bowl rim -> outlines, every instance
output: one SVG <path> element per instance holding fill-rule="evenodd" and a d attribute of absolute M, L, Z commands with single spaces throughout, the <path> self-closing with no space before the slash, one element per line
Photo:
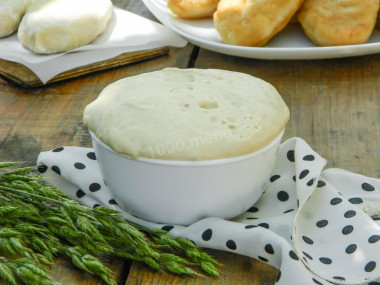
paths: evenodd
<path fill-rule="evenodd" d="M 237 156 L 225 158 L 206 160 L 189 161 L 183 160 L 160 159 L 143 157 L 134 158 L 128 155 L 119 153 L 115 151 L 100 139 L 90 130 L 88 130 L 92 140 L 109 152 L 121 157 L 125 158 L 129 160 L 153 164 L 172 166 L 199 166 L 220 165 L 227 164 L 249 159 L 259 155 L 267 150 L 271 148 L 278 143 L 280 143 L 284 133 L 285 128 L 269 143 L 269 144 L 258 150 L 248 154 Z"/>

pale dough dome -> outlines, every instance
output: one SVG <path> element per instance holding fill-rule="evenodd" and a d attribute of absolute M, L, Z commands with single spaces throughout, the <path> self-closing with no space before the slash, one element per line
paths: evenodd
<path fill-rule="evenodd" d="M 184 69 L 168 68 L 160 71 L 152 72 L 122 79 L 106 87 L 95 101 L 85 108 L 83 117 L 84 123 L 97 137 L 117 152 L 134 157 L 143 157 L 176 160 L 206 160 L 233 157 L 251 153 L 265 146 L 280 134 L 289 119 L 289 111 L 280 95 L 273 86 L 262 80 L 243 73 L 211 69 Z"/>
<path fill-rule="evenodd" d="M 63 52 L 88 44 L 104 31 L 112 14 L 112 2 L 108 0 L 36 0 L 28 9 L 19 26 L 18 35 L 20 41 L 26 46 L 37 53 L 47 54 Z"/>

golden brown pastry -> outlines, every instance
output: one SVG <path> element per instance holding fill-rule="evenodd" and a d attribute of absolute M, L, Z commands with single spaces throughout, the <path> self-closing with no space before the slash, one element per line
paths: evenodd
<path fill-rule="evenodd" d="M 182 18 L 193 19 L 197 19 L 211 17 L 216 10 L 219 0 L 168 0 L 167 5 L 170 10 L 179 17 Z"/>
<path fill-rule="evenodd" d="M 346 45 L 361 44 L 366 42 L 371 34 L 376 22 L 377 13 L 379 8 L 379 0 L 306 0 L 298 12 L 298 18 L 306 35 L 317 45 L 322 46 L 331 46 Z"/>
<path fill-rule="evenodd" d="M 379 29 L 380 29 L 380 7 L 378 13 L 377 17 L 376 28 Z"/>
<path fill-rule="evenodd" d="M 218 5 L 217 10 L 214 14 L 214 24 L 216 29 L 220 34 L 223 41 L 228 44 L 247 46 L 263 46 L 275 35 L 284 28 L 301 5 L 304 0 L 290 0 L 286 1 L 280 0 L 221 0 Z"/>

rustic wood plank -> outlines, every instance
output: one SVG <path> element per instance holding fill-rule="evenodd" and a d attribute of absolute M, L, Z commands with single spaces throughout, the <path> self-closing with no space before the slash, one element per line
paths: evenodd
<path fill-rule="evenodd" d="M 203 276 L 197 277 L 183 277 L 167 273 L 160 272 L 158 273 L 139 263 L 133 263 L 127 280 L 125 285 L 155 284 L 158 285 L 170 284 L 197 285 L 221 285 L 225 284 L 254 285 L 265 285 L 274 284 L 275 281 L 278 274 L 278 270 L 268 265 L 263 262 L 246 257 L 227 252 L 212 250 L 207 251 L 216 259 L 222 263 L 221 274 L 220 278 L 212 278 Z"/>
<path fill-rule="evenodd" d="M 380 177 L 379 151 L 380 147 L 380 114 L 379 110 L 380 102 L 380 54 L 367 56 L 336 59 L 296 61 L 272 61 L 248 59 L 222 55 L 209 51 L 201 49 L 195 65 L 198 68 L 216 68 L 244 72 L 266 80 L 276 87 L 290 109 L 291 116 L 285 132 L 284 139 L 296 136 L 304 139 L 321 155 L 329 161 L 327 167 L 343 168 L 350 171 L 373 177 Z"/>

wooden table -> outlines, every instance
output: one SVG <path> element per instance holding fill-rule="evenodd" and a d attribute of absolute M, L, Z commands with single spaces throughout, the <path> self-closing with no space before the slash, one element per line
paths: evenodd
<path fill-rule="evenodd" d="M 379 148 L 380 144 L 380 54 L 350 58 L 322 60 L 282 61 L 271 61 L 240 58 L 216 53 L 188 44 L 184 49 L 171 48 L 168 55 L 135 64 L 100 72 L 38 88 L 22 88 L 0 78 L 0 161 L 25 161 L 35 165 L 38 153 L 63 145 L 91 147 L 91 143 L 88 133 L 82 122 L 82 113 L 85 106 L 96 98 L 100 91 L 109 84 L 124 77 L 169 67 L 189 68 L 216 68 L 244 72 L 264 79 L 276 87 L 291 110 L 290 120 L 285 133 L 284 139 L 296 136 L 304 139 L 320 154 L 328 160 L 328 167 L 338 167 L 369 176 L 380 178 Z M 182 278 L 164 273 L 157 273 L 137 263 L 131 263 L 120 260 L 114 260 L 107 262 L 115 272 L 119 284 L 258 284 L 274 284 L 278 271 L 262 262 L 245 257 L 223 252 L 210 251 L 212 255 L 223 263 L 222 276 L 219 280 L 208 278 Z M 63 284 L 102 284 L 97 280 L 77 270 L 66 261 L 58 261 L 53 268 L 52 277 Z M 115 5 L 137 13 L 148 18 L 155 19 L 139 1 L 114 0 Z"/>

